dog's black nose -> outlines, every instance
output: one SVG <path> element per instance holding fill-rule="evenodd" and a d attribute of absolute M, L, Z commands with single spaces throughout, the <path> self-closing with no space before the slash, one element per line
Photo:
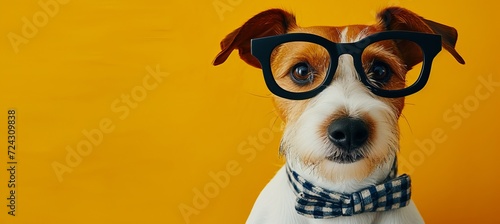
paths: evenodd
<path fill-rule="evenodd" d="M 328 128 L 328 137 L 335 145 L 341 149 L 348 151 L 353 150 L 360 147 L 367 141 L 369 134 L 368 128 L 365 122 L 360 119 L 348 117 L 344 117 L 336 120 L 331 123 Z"/>

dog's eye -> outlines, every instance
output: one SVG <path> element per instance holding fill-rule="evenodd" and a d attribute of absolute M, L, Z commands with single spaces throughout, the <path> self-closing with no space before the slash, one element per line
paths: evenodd
<path fill-rule="evenodd" d="M 312 69 L 309 64 L 305 63 L 304 61 L 293 66 L 290 72 L 291 79 L 297 84 L 301 85 L 305 85 L 313 82 L 314 76 Z"/>
<path fill-rule="evenodd" d="M 372 65 L 368 71 L 368 74 L 371 79 L 377 83 L 384 84 L 388 81 L 389 81 L 392 75 L 392 71 L 390 67 L 390 66 L 385 63 L 378 61 L 374 61 Z"/>

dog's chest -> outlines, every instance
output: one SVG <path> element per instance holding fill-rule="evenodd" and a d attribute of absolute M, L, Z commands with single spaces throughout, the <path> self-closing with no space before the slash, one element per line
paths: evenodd
<path fill-rule="evenodd" d="M 285 167 L 282 167 L 271 181 L 266 186 L 261 193 L 258 198 L 247 221 L 247 224 L 311 224 L 377 224 L 377 213 L 365 213 L 348 217 L 339 217 L 332 219 L 315 219 L 307 218 L 298 214 L 295 209 L 296 196 L 292 191 L 288 182 Z"/>
<path fill-rule="evenodd" d="M 412 200 L 406 207 L 382 212 L 369 212 L 351 216 L 343 216 L 330 219 L 317 219 L 307 218 L 298 214 L 295 209 L 296 197 L 289 184 L 285 166 L 284 165 L 262 191 L 257 199 L 246 223 L 249 224 L 422 224 L 424 222 Z"/>

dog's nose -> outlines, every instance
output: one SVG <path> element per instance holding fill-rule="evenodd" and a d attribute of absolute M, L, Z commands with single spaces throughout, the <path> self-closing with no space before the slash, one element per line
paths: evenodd
<path fill-rule="evenodd" d="M 368 128 L 365 122 L 360 119 L 348 117 L 344 117 L 346 118 L 341 118 L 334 121 L 328 126 L 328 136 L 330 140 L 338 147 L 344 150 L 348 151 L 353 150 L 360 147 L 367 141 L 369 134 Z"/>

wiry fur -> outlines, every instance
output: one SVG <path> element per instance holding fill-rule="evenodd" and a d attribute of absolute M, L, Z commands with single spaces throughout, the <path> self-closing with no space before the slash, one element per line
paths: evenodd
<path fill-rule="evenodd" d="M 341 193 L 351 193 L 382 182 L 389 174 L 399 148 L 399 136 L 398 121 L 404 106 L 404 97 L 391 99 L 376 96 L 360 82 L 351 55 L 341 55 L 338 59 L 338 64 L 332 83 L 314 98 L 298 101 L 272 97 L 279 115 L 286 124 L 280 151 L 285 156 L 290 167 L 301 176 L 318 186 Z M 221 43 L 221 51 L 214 61 L 215 65 L 222 64 L 233 50 L 238 49 L 242 59 L 252 66 L 260 68 L 260 62 L 250 54 L 250 40 L 254 38 L 289 33 L 309 33 L 321 36 L 333 42 L 342 43 L 358 41 L 371 34 L 387 30 L 402 30 L 442 34 L 444 47 L 462 64 L 463 60 L 454 48 L 457 37 L 456 29 L 423 18 L 406 9 L 391 6 L 381 11 L 378 16 L 378 22 L 372 26 L 357 25 L 338 27 L 319 26 L 315 27 L 301 27 L 296 24 L 294 15 L 279 9 L 271 9 L 254 16 L 241 27 L 229 34 Z M 263 190 L 256 201 L 247 222 L 251 224 L 298 224 L 302 223 L 335 224 L 418 224 L 424 222 L 412 200 L 406 207 L 383 212 L 369 212 L 347 217 L 343 216 L 331 219 L 312 219 L 299 215 L 294 209 L 296 197 L 288 182 L 285 167 L 282 167 Z M 288 89 L 298 89 L 286 74 L 294 64 L 306 58 L 309 63 L 316 65 L 319 73 L 324 72 L 329 59 L 321 48 L 312 44 L 295 44 L 288 47 L 282 47 L 274 53 L 270 63 L 276 68 L 273 72 L 275 80 Z M 347 163 L 336 162 L 333 158 L 342 157 L 345 151 L 339 149 L 328 138 L 327 128 L 335 119 L 349 117 L 362 120 L 368 126 L 369 136 L 366 142 L 356 150 L 362 155 L 361 159 Z M 395 42 L 375 45 L 366 51 L 368 56 L 382 57 L 390 64 L 395 74 L 388 84 L 388 88 L 400 88 L 405 84 L 406 71 L 421 61 L 422 55 L 413 46 L 403 42 Z"/>
<path fill-rule="evenodd" d="M 302 113 L 297 119 L 286 124 L 282 144 L 286 158 L 292 169 L 308 180 L 321 187 L 339 192 L 350 193 L 379 183 L 387 177 L 395 158 L 395 153 L 399 147 L 397 121 L 398 117 L 392 104 L 381 100 L 370 92 L 361 82 L 357 81 L 357 75 L 351 57 L 343 54 L 339 59 L 339 65 L 333 83 L 317 96 L 310 100 Z M 344 224 L 377 223 L 413 223 L 424 223 L 413 203 L 397 212 L 385 213 L 366 213 L 349 217 L 340 217 L 333 219 L 309 219 L 299 215 L 294 211 L 295 197 L 288 183 L 285 170 L 282 168 L 264 189 L 257 200 L 247 222 L 258 224 L 267 223 L 271 224 L 308 223 L 340 223 Z M 365 159 L 349 164 L 336 163 L 326 159 L 330 154 L 341 152 L 330 142 L 325 134 L 325 130 L 321 130 L 325 123 L 331 123 L 331 117 L 336 114 L 359 118 L 368 116 L 375 122 L 374 129 L 375 136 L 360 150 L 365 154 Z M 350 40 L 345 36 L 348 28 L 345 28 L 340 37 L 342 41 Z M 392 218 L 384 218 L 386 214 L 391 214 Z"/>

